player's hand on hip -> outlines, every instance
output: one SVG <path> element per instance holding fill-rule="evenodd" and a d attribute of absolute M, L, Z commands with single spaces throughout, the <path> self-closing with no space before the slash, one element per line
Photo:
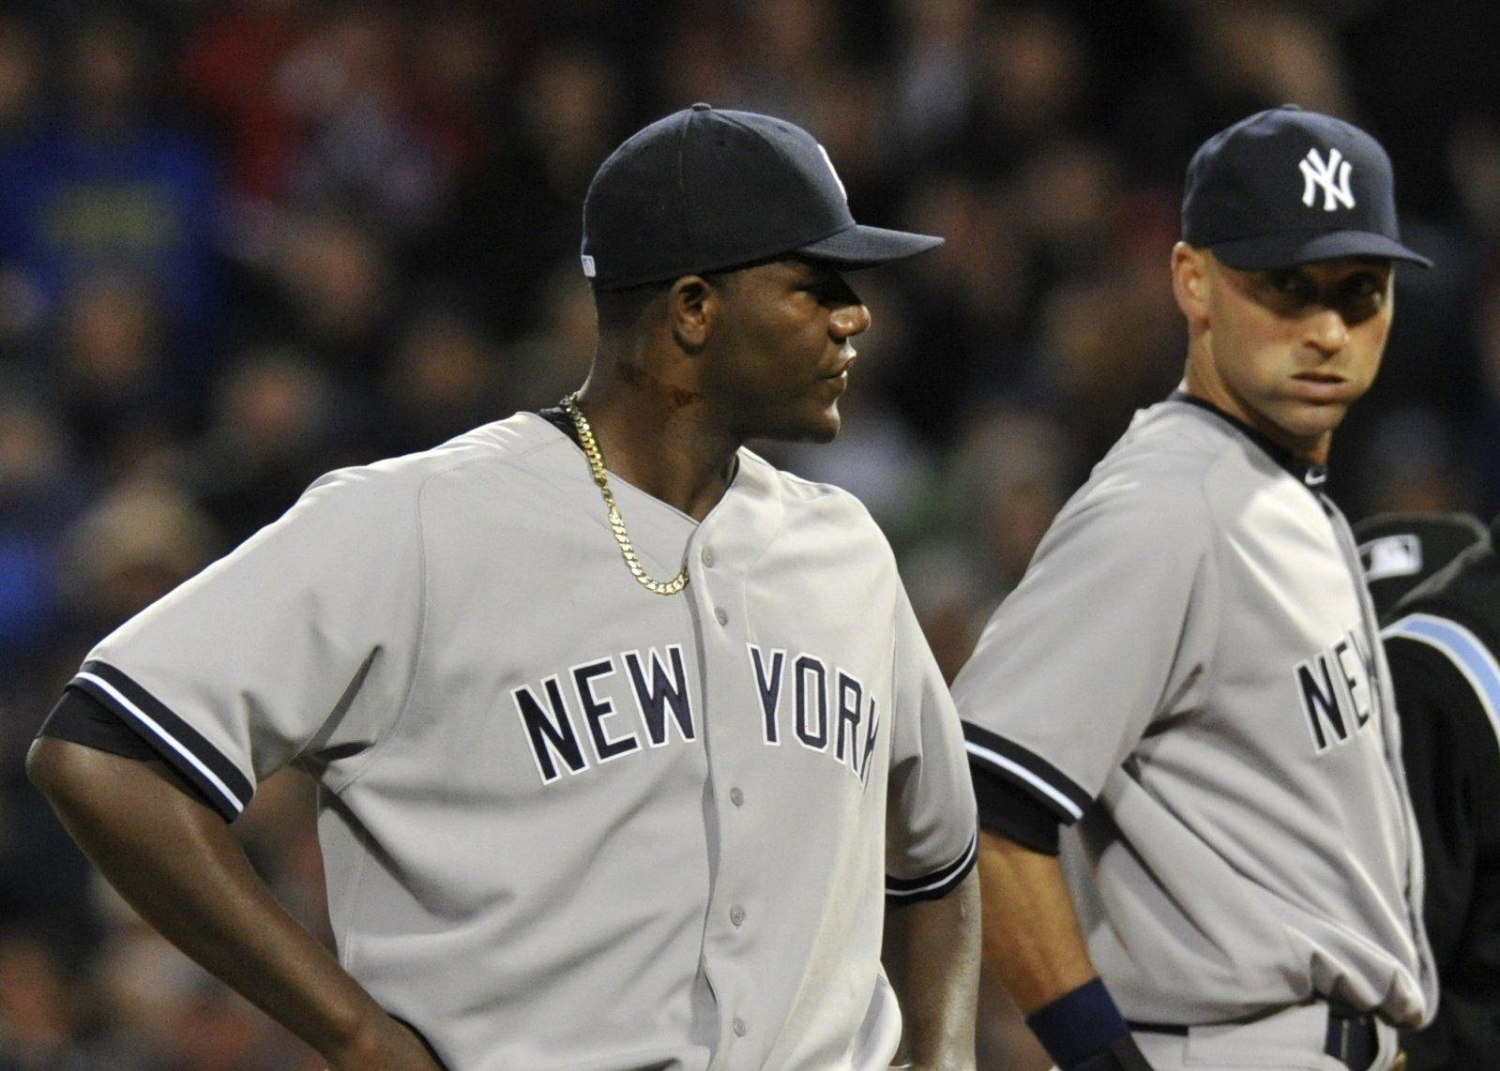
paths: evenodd
<path fill-rule="evenodd" d="M 326 1055 L 330 1061 L 328 1071 L 445 1071 L 444 1067 L 421 1038 L 408 1026 L 389 1016 L 384 1016 L 360 1034 L 359 1038 L 351 1043 L 346 1052 Z"/>
<path fill-rule="evenodd" d="M 1131 1036 L 1127 1034 L 1115 1040 L 1107 1049 L 1071 1066 L 1069 1071 L 1153 1071 Z"/>

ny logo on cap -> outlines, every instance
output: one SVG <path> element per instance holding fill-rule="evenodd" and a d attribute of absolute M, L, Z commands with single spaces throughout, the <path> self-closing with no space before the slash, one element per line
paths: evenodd
<path fill-rule="evenodd" d="M 1356 205 L 1350 186 L 1351 165 L 1336 148 L 1330 150 L 1326 163 L 1314 147 L 1298 165 L 1305 179 L 1302 203 L 1311 208 L 1315 200 L 1315 187 L 1320 187 L 1324 192 L 1323 211 L 1332 212 L 1341 204 L 1348 209 Z"/>
<path fill-rule="evenodd" d="M 847 204 L 848 198 L 847 192 L 825 148 L 819 143 L 817 147 L 822 158 L 838 187 L 840 192 Z"/>

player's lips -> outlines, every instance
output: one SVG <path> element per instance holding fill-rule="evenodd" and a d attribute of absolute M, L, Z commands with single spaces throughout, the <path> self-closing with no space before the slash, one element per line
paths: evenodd
<path fill-rule="evenodd" d="M 848 371 L 857 358 L 857 352 L 851 347 L 846 345 L 840 352 L 840 359 L 837 365 L 829 372 L 821 378 L 832 379 L 847 378 Z"/>
<path fill-rule="evenodd" d="M 1320 372 L 1303 372 L 1292 377 L 1292 393 L 1298 398 L 1312 402 L 1339 403 L 1352 401 L 1357 395 L 1348 381 L 1343 377 L 1335 374 Z"/>

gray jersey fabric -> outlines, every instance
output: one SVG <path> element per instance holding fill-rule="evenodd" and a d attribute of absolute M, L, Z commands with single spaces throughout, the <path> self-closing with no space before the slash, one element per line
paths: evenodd
<path fill-rule="evenodd" d="M 1074 827 L 1063 834 L 1063 862 L 1092 956 L 1128 1020 L 1188 1024 L 1226 1022 L 1321 996 L 1408 1026 L 1426 1020 L 1436 1002 L 1435 978 L 1419 912 L 1422 872 L 1385 663 L 1351 535 L 1337 510 L 1244 428 L 1180 395 L 1144 411 L 1055 520 L 1021 585 L 998 607 L 954 689 L 975 767 L 1009 778 Z"/>
<path fill-rule="evenodd" d="M 327 475 L 280 521 L 99 643 L 73 684 L 112 705 L 232 818 L 261 778 L 290 763 L 320 781 L 320 830 L 340 960 L 393 1013 L 418 1027 L 453 1071 L 648 1068 L 884 1069 L 897 1045 L 901 1018 L 879 963 L 885 894 L 906 901 L 945 894 L 969 871 L 975 851 L 975 808 L 958 720 L 876 525 L 848 494 L 782 474 L 746 450 L 729 493 L 701 524 L 616 479 L 614 489 L 647 571 L 670 577 L 688 552 L 692 583 L 679 597 L 647 593 L 625 568 L 580 450 L 542 417 L 521 413 L 429 452 Z"/>

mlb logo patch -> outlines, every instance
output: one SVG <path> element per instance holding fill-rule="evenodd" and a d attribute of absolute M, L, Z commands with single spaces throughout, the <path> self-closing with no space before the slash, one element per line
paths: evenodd
<path fill-rule="evenodd" d="M 1367 580 L 1373 581 L 1394 577 L 1412 576 L 1421 572 L 1423 560 L 1421 540 L 1415 533 L 1404 533 L 1382 537 L 1359 547 L 1364 566 Z"/>

